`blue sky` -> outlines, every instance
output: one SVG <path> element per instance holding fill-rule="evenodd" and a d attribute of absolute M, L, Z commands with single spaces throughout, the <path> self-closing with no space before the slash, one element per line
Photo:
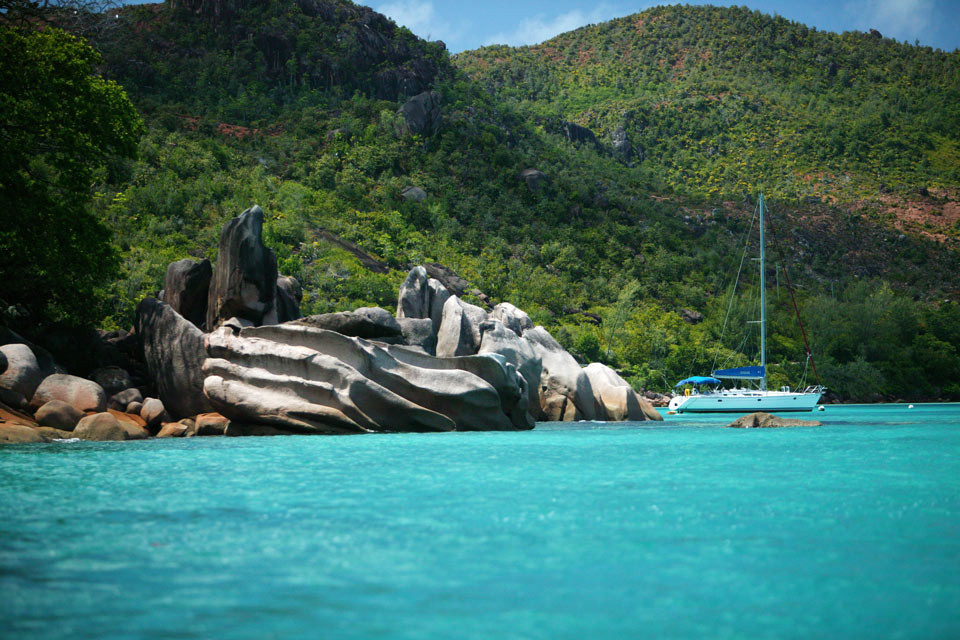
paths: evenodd
<path fill-rule="evenodd" d="M 635 13 L 649 7 L 670 2 L 628 2 L 613 0 L 586 2 L 575 0 L 496 0 L 481 2 L 450 0 L 354 0 L 360 4 L 367 4 L 424 38 L 444 41 L 450 51 L 455 53 L 489 44 L 525 45 L 539 43 L 556 35 L 581 26 Z M 742 5 L 829 31 L 877 29 L 885 36 L 951 51 L 960 47 L 960 0 L 741 0 L 735 3 L 715 0 L 714 5 Z M 688 0 L 688 4 L 708 4 Z"/>

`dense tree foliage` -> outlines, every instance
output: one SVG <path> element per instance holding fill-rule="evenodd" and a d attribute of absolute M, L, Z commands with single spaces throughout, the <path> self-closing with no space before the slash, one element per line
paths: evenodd
<path fill-rule="evenodd" d="M 0 158 L 0 272 L 0 300 L 18 305 L 38 322 L 70 317 L 75 320 L 95 320 L 103 315 L 98 306 L 98 289 L 117 273 L 118 257 L 109 232 L 89 209 L 91 184 L 119 176 L 117 158 L 134 155 L 142 122 L 120 86 L 94 73 L 100 58 L 85 42 L 58 29 L 33 30 L 0 25 L 0 138 L 4 146 Z"/>
<path fill-rule="evenodd" d="M 255 202 L 266 210 L 265 240 L 278 254 L 280 271 L 304 283 L 306 314 L 396 302 L 396 290 L 410 264 L 434 261 L 448 265 L 488 295 L 523 307 L 580 358 L 609 362 L 639 387 L 666 389 L 682 376 L 754 357 L 756 339 L 723 330 L 730 284 L 740 262 L 754 206 L 743 198 L 766 177 L 790 273 L 797 285 L 824 381 L 845 398 L 868 399 L 871 394 L 960 397 L 942 378 L 957 369 L 956 306 L 939 302 L 957 289 L 958 257 L 952 246 L 897 229 L 882 215 L 806 201 L 777 168 L 786 147 L 770 147 L 778 126 L 786 133 L 797 123 L 773 115 L 804 72 L 792 58 L 810 58 L 823 43 L 864 59 L 876 47 L 899 64 L 913 58 L 942 61 L 918 70 L 944 105 L 935 123 L 933 109 L 902 120 L 913 145 L 916 131 L 926 131 L 938 162 L 900 161 L 903 185 L 957 188 L 950 144 L 956 82 L 944 78 L 956 58 L 883 40 L 806 32 L 811 40 L 793 44 L 799 53 L 758 68 L 737 63 L 739 50 L 754 47 L 756 60 L 768 60 L 767 45 L 755 48 L 744 36 L 751 28 L 786 40 L 799 25 L 749 12 L 750 28 L 734 29 L 742 10 L 658 9 L 562 37 L 540 48 L 487 49 L 450 58 L 440 44 L 422 41 L 372 11 L 341 0 L 192 1 L 129 7 L 119 12 L 116 36 L 96 42 L 105 60 L 104 73 L 121 83 L 142 112 L 148 127 L 126 176 L 102 174 L 94 195 L 94 209 L 120 242 L 121 274 L 109 291 L 108 327 L 129 325 L 136 301 L 159 290 L 167 263 L 186 256 L 215 258 L 221 224 Z M 774 384 L 812 383 L 786 297 L 772 295 L 769 355 Z M 708 38 L 729 51 L 676 70 L 638 61 L 626 76 L 611 59 L 648 48 L 649 33 L 635 31 L 648 17 L 663 30 L 644 55 L 680 50 L 712 21 L 729 26 Z M 843 168 L 837 182 L 864 190 L 877 181 L 870 153 L 858 158 L 845 148 L 796 154 L 796 171 Z M 407 98 L 428 88 L 440 92 L 443 122 L 434 135 L 411 135 L 397 110 Z M 351 253 L 323 239 L 333 232 L 393 267 L 387 274 L 368 272 Z M 828 67 L 822 80 L 850 110 L 872 85 L 866 77 L 835 85 Z M 562 122 L 587 124 L 598 134 L 598 143 L 570 141 Z M 738 321 L 752 318 L 755 287 L 748 282 L 733 311 Z M 837 107 L 828 99 L 822 113 L 798 104 L 790 108 L 816 124 Z M 719 102 L 699 94 L 724 74 L 729 87 Z M 623 126 L 631 155 L 613 148 L 613 136 Z M 863 331 L 861 314 L 868 310 L 878 321 L 876 332 Z M 703 313 L 704 321 L 693 325 L 682 318 L 684 309 Z M 403 196 L 410 185 L 427 192 L 423 202 Z M 580 50 L 588 40 L 596 46 L 597 65 Z M 524 180 L 525 169 L 543 171 L 543 180 Z M 735 163 L 748 156 L 752 170 L 742 172 Z M 886 348 L 896 329 L 901 350 Z M 912 358 L 914 369 L 900 369 L 900 358 Z M 844 136 L 851 135 L 843 118 L 835 124 Z M 780 272 L 771 264 L 770 283 Z"/>

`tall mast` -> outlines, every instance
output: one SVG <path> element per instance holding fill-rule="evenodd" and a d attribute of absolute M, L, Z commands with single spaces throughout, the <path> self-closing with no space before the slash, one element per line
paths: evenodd
<path fill-rule="evenodd" d="M 761 365 L 763 372 L 760 385 L 761 390 L 766 390 L 766 381 L 765 368 L 766 364 L 765 343 L 765 258 L 764 235 L 764 200 L 762 192 L 759 197 L 759 217 L 760 239 L 760 303 L 761 307 L 760 334 Z"/>

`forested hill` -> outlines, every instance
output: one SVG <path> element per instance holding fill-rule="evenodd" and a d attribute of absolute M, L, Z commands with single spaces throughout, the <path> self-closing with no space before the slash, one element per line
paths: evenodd
<path fill-rule="evenodd" d="M 740 9 L 663 8 L 564 35 L 537 47 L 485 49 L 449 57 L 442 43 L 426 42 L 369 9 L 343 0 L 178 0 L 167 4 L 127 6 L 89 40 L 103 58 L 102 73 L 122 85 L 147 124 L 135 160 L 106 163 L 98 172 L 89 209 L 113 231 L 120 274 L 110 283 L 72 298 L 83 302 L 56 316 L 38 296 L 3 302 L 24 304 L 37 317 L 95 318 L 107 327 L 129 327 L 137 301 L 160 290 L 167 263 L 186 257 L 215 258 L 219 228 L 254 202 L 266 211 L 264 238 L 277 253 L 280 272 L 303 283 L 305 314 L 396 303 L 396 292 L 410 264 L 441 263 L 467 280 L 472 303 L 509 301 L 526 310 L 576 356 L 616 366 L 636 387 L 664 390 L 685 375 L 706 372 L 715 360 L 733 366 L 756 358 L 757 341 L 721 329 L 760 184 L 772 204 L 786 263 L 769 271 L 771 317 L 768 352 L 773 384 L 799 384 L 804 378 L 803 348 L 786 293 L 774 288 L 787 267 L 795 283 L 824 382 L 844 399 L 960 397 L 960 307 L 954 302 L 960 277 L 955 224 L 943 222 L 957 215 L 957 57 L 860 34 L 834 36 Z M 754 317 L 737 303 L 736 320 Z"/>
<path fill-rule="evenodd" d="M 566 33 L 539 45 L 519 48 L 495 46 L 455 55 L 454 62 L 470 76 L 547 127 L 559 132 L 565 120 L 590 128 L 606 146 L 629 143 L 625 161 L 645 163 L 671 190 L 700 196 L 734 198 L 763 189 L 775 199 L 819 199 L 844 205 L 872 199 L 885 214 L 894 202 L 915 208 L 912 223 L 928 223 L 927 231 L 955 238 L 960 230 L 956 205 L 943 217 L 943 198 L 956 199 L 960 182 L 960 54 L 900 43 L 877 32 L 834 34 L 744 8 L 666 6 Z M 934 193 L 941 201 L 924 199 Z"/>

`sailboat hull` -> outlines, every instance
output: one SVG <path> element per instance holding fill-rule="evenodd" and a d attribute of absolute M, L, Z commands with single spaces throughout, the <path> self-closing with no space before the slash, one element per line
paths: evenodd
<path fill-rule="evenodd" d="M 704 393 L 687 396 L 678 396 L 672 399 L 668 408 L 679 413 L 738 413 L 762 411 L 767 412 L 809 412 L 815 409 L 822 394 L 816 393 L 769 391 L 737 392 L 722 391 Z"/>

